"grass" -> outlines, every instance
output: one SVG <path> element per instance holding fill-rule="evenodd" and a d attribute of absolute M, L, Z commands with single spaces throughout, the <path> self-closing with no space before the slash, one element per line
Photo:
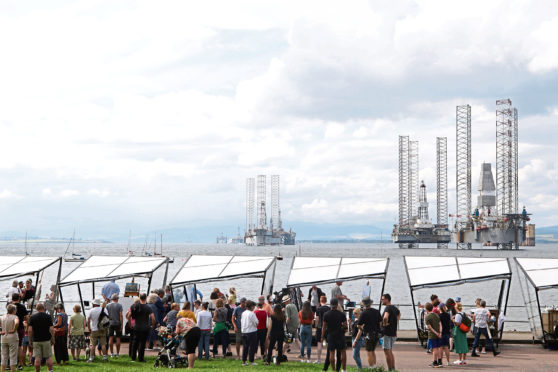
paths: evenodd
<path fill-rule="evenodd" d="M 258 366 L 249 366 L 243 367 L 240 360 L 224 359 L 213 359 L 208 361 L 202 360 L 203 361 L 196 360 L 194 369 L 202 371 L 227 372 L 246 370 L 248 372 L 255 372 L 264 371 L 268 372 L 275 371 L 292 371 L 299 372 L 322 371 L 323 364 L 318 365 L 302 363 L 294 361 L 283 363 L 279 366 L 265 366 L 261 360 L 257 361 Z M 105 363 L 98 357 L 94 363 L 88 363 L 84 360 L 77 362 L 71 362 L 67 365 L 63 366 L 54 365 L 54 370 L 68 372 L 72 371 L 79 372 L 95 371 L 96 372 L 108 372 L 157 371 L 162 368 L 154 368 L 155 357 L 146 357 L 147 363 L 132 363 L 127 356 L 122 356 L 117 359 L 110 358 L 109 362 Z M 356 371 L 355 367 L 348 366 L 347 371 Z M 33 370 L 32 367 L 27 367 L 23 370 Z M 380 367 L 377 372 L 386 371 Z M 42 370 L 48 370 L 43 365 Z"/>

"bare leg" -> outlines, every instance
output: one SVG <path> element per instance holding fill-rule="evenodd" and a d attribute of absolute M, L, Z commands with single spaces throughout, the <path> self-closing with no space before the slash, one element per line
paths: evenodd
<path fill-rule="evenodd" d="M 111 355 L 114 354 L 114 336 L 111 336 L 109 339 L 109 346 Z"/>
<path fill-rule="evenodd" d="M 121 339 L 122 338 L 118 337 L 116 339 L 116 352 L 119 356 L 120 353 L 121 343 Z M 112 353 L 112 348 L 111 351 Z"/>
<path fill-rule="evenodd" d="M 376 365 L 376 356 L 374 351 L 371 351 L 367 352 L 369 367 Z"/>
<path fill-rule="evenodd" d="M 190 353 L 192 354 L 188 354 L 188 369 L 193 369 L 194 367 L 195 357 L 195 353 Z"/>
<path fill-rule="evenodd" d="M 343 350 L 341 353 L 341 360 L 342 366 L 342 370 L 346 370 L 346 358 L 347 360 L 346 350 Z"/>
<path fill-rule="evenodd" d="M 50 357 L 46 360 L 46 364 L 47 366 L 49 371 L 52 371 L 53 367 L 53 362 L 52 357 Z M 39 361 L 39 369 L 40 367 L 40 359 Z"/>

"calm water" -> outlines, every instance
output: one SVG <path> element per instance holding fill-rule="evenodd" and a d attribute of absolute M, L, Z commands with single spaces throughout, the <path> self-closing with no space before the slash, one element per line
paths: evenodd
<path fill-rule="evenodd" d="M 392 295 L 392 301 L 400 306 L 402 313 L 401 329 L 415 329 L 409 288 L 403 262 L 403 255 L 428 256 L 499 257 L 519 257 L 558 258 L 558 245 L 545 244 L 516 251 L 498 251 L 494 249 L 464 251 L 428 249 L 398 249 L 392 244 L 321 244 L 304 243 L 296 246 L 281 246 L 280 253 L 285 259 L 278 261 L 273 288 L 280 289 L 286 285 L 292 259 L 295 255 L 308 256 L 352 257 L 389 257 L 390 261 L 384 290 Z M 218 255 L 278 255 L 280 249 L 275 247 L 248 247 L 241 245 L 168 244 L 164 248 L 164 254 L 175 258 L 175 262 L 169 266 L 169 280 L 173 277 L 189 256 L 195 254 Z M 490 281 L 464 285 L 421 290 L 415 292 L 415 301 L 426 302 L 432 293 L 436 293 L 443 299 L 460 296 L 465 305 L 472 305 L 476 297 L 482 297 L 490 305 L 496 305 L 501 281 Z M 529 330 L 522 292 L 517 278 L 518 272 L 512 260 L 512 283 L 509 302 L 507 330 Z M 231 282 L 203 284 L 198 287 L 204 294 L 210 292 L 213 287 L 219 287 L 223 293 L 231 286 L 236 287 L 239 297 L 253 298 L 259 294 L 261 283 L 260 279 L 239 279 Z M 127 255 L 127 245 L 102 243 L 90 244 L 83 243 L 75 245 L 75 252 L 80 253 L 87 257 L 93 253 L 97 255 Z M 67 244 L 56 244 L 36 243 L 27 245 L 30 255 L 47 255 L 56 256 L 64 254 Z M 359 300 L 365 281 L 344 282 L 342 289 L 351 299 Z M 15 255 L 24 253 L 23 244 L 15 243 L 0 243 L 0 251 L 2 255 Z M 51 285 L 56 282 L 57 267 L 53 267 L 44 272 L 42 299 Z M 541 292 L 541 302 L 545 305 L 558 306 L 558 291 Z M 65 303 L 78 301 L 77 289 L 70 287 L 63 291 Z M 372 297 L 375 303 L 380 300 L 381 280 L 372 280 Z M 164 270 L 160 269 L 155 275 L 152 284 L 152 288 L 162 286 Z M 62 274 L 63 278 L 80 263 L 63 262 Z M 93 298 L 91 285 L 82 287 L 84 299 Z M 11 282 L 0 282 L 0 293 L 5 293 Z M 321 287 L 329 296 L 331 285 Z M 146 280 L 140 278 L 141 288 L 146 289 Z M 133 246 L 132 249 L 141 252 L 141 246 Z M 97 297 L 99 293 L 101 285 L 97 285 Z M 121 281 L 121 289 L 125 281 Z"/>

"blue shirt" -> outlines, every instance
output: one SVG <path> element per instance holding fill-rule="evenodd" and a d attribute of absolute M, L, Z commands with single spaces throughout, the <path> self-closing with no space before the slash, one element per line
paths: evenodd
<path fill-rule="evenodd" d="M 111 281 L 103 286 L 102 291 L 102 295 L 107 298 L 110 299 L 113 294 L 115 294 L 119 295 L 120 291 L 119 287 L 115 282 Z"/>

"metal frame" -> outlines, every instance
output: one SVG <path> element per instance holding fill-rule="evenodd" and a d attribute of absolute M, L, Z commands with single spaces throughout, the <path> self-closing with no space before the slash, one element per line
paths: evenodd
<path fill-rule="evenodd" d="M 380 259 L 386 259 L 386 264 L 384 272 L 375 274 L 352 276 L 354 277 L 348 277 L 340 278 L 336 275 L 336 279 L 332 279 L 317 281 L 313 281 L 309 282 L 286 285 L 287 288 L 294 288 L 298 290 L 303 287 L 314 285 L 318 285 L 335 283 L 338 281 L 351 281 L 361 279 L 382 279 L 382 288 L 380 294 L 380 299 L 384 292 L 386 279 L 390 261 L 390 257 Z M 297 256 L 294 256 L 290 266 L 289 275 L 293 268 L 294 262 Z M 381 301 L 379 301 L 379 306 L 381 309 Z M 370 257 L 370 259 L 374 259 L 376 257 Z M 351 256 L 346 258 L 352 258 Z"/>
<path fill-rule="evenodd" d="M 217 282 L 242 278 L 263 278 L 260 294 L 264 294 L 265 285 L 268 271 L 273 264 L 274 268 L 271 274 L 272 278 L 272 283 L 270 287 L 270 295 L 273 289 L 273 282 L 275 278 L 276 257 L 270 257 L 260 256 L 263 258 L 272 258 L 271 263 L 263 270 L 254 272 L 231 275 L 220 277 L 221 276 L 199 280 L 192 280 L 173 283 L 173 282 L 189 261 L 192 256 L 190 256 L 184 263 L 170 281 L 169 286 L 172 292 L 174 288 L 182 286 L 184 294 L 187 296 L 185 287 L 188 285 L 195 285 L 203 283 Z M 226 269 L 229 263 L 236 257 L 243 257 L 233 255 L 221 272 Z M 212 257 L 208 255 L 205 257 Z"/>
<path fill-rule="evenodd" d="M 436 200 L 437 220 L 437 226 L 448 228 L 448 208 L 447 175 L 447 137 L 437 137 L 436 140 L 436 185 L 437 196 Z M 437 243 L 437 248 L 448 248 L 448 243 Z"/>
<path fill-rule="evenodd" d="M 471 193 L 472 187 L 471 164 L 472 155 L 471 154 L 471 105 L 461 105 L 456 107 L 456 212 L 457 216 L 455 228 L 458 233 L 466 227 L 471 214 Z M 471 243 L 461 243 L 457 242 L 457 249 L 471 249 Z"/>
<path fill-rule="evenodd" d="M 558 339 L 554 338 L 547 340 L 547 332 L 545 332 L 543 322 L 540 302 L 539 295 L 539 291 L 551 289 L 558 288 L 558 283 L 553 285 L 541 286 L 537 286 L 531 279 L 527 272 L 519 262 L 517 257 L 514 257 L 517 267 L 519 267 L 523 273 L 528 282 L 532 285 L 535 291 L 535 295 L 537 304 L 537 307 L 542 334 L 542 341 L 544 345 L 552 343 L 558 343 Z M 526 300 L 525 295 L 524 296 L 524 300 Z"/>
<path fill-rule="evenodd" d="M 507 281 L 507 287 L 503 313 L 507 313 L 507 307 L 509 298 L 509 294 L 511 286 L 512 272 L 509 259 L 506 260 L 508 266 L 509 274 L 505 274 L 491 275 L 467 279 L 453 280 L 421 285 L 411 285 L 411 282 L 409 274 L 409 269 L 405 257 L 407 256 L 403 256 L 403 260 L 405 267 L 405 272 L 408 280 L 412 303 L 413 312 L 417 331 L 417 339 L 422 345 L 424 341 L 420 336 L 419 323 L 417 315 L 417 311 L 414 299 L 414 291 L 420 289 L 433 288 L 456 285 L 461 285 L 469 283 L 476 283 L 486 281 L 502 279 L 502 284 L 498 298 L 498 310 L 501 311 L 502 296 L 503 296 L 505 282 Z M 505 322 L 500 330 L 498 328 L 499 335 L 499 339 L 494 341 L 497 345 L 502 338 Z M 456 260 L 457 267 L 459 271 L 459 264 L 457 264 L 457 257 L 454 257 Z"/>
<path fill-rule="evenodd" d="M 154 272 L 158 270 L 161 266 L 166 265 L 165 274 L 165 282 L 166 280 L 166 273 L 168 272 L 169 258 L 164 256 L 165 260 L 155 267 L 153 270 L 149 271 L 125 275 L 109 276 L 101 278 L 89 279 L 81 281 L 81 280 L 64 283 L 58 282 L 57 287 L 61 298 L 61 302 L 63 303 L 62 288 L 74 285 L 77 285 L 79 299 L 82 309 L 84 316 L 86 315 L 85 310 L 84 302 L 81 289 L 81 284 L 92 283 L 92 293 L 95 298 L 95 283 L 100 282 L 106 282 L 106 281 L 123 279 L 127 278 L 144 277 L 148 279 L 148 284 L 147 293 L 151 292 L 150 291 L 152 278 Z M 70 276 L 73 272 L 82 266 L 81 264 L 65 276 L 67 277 Z M 88 261 L 86 260 L 84 263 Z"/>

